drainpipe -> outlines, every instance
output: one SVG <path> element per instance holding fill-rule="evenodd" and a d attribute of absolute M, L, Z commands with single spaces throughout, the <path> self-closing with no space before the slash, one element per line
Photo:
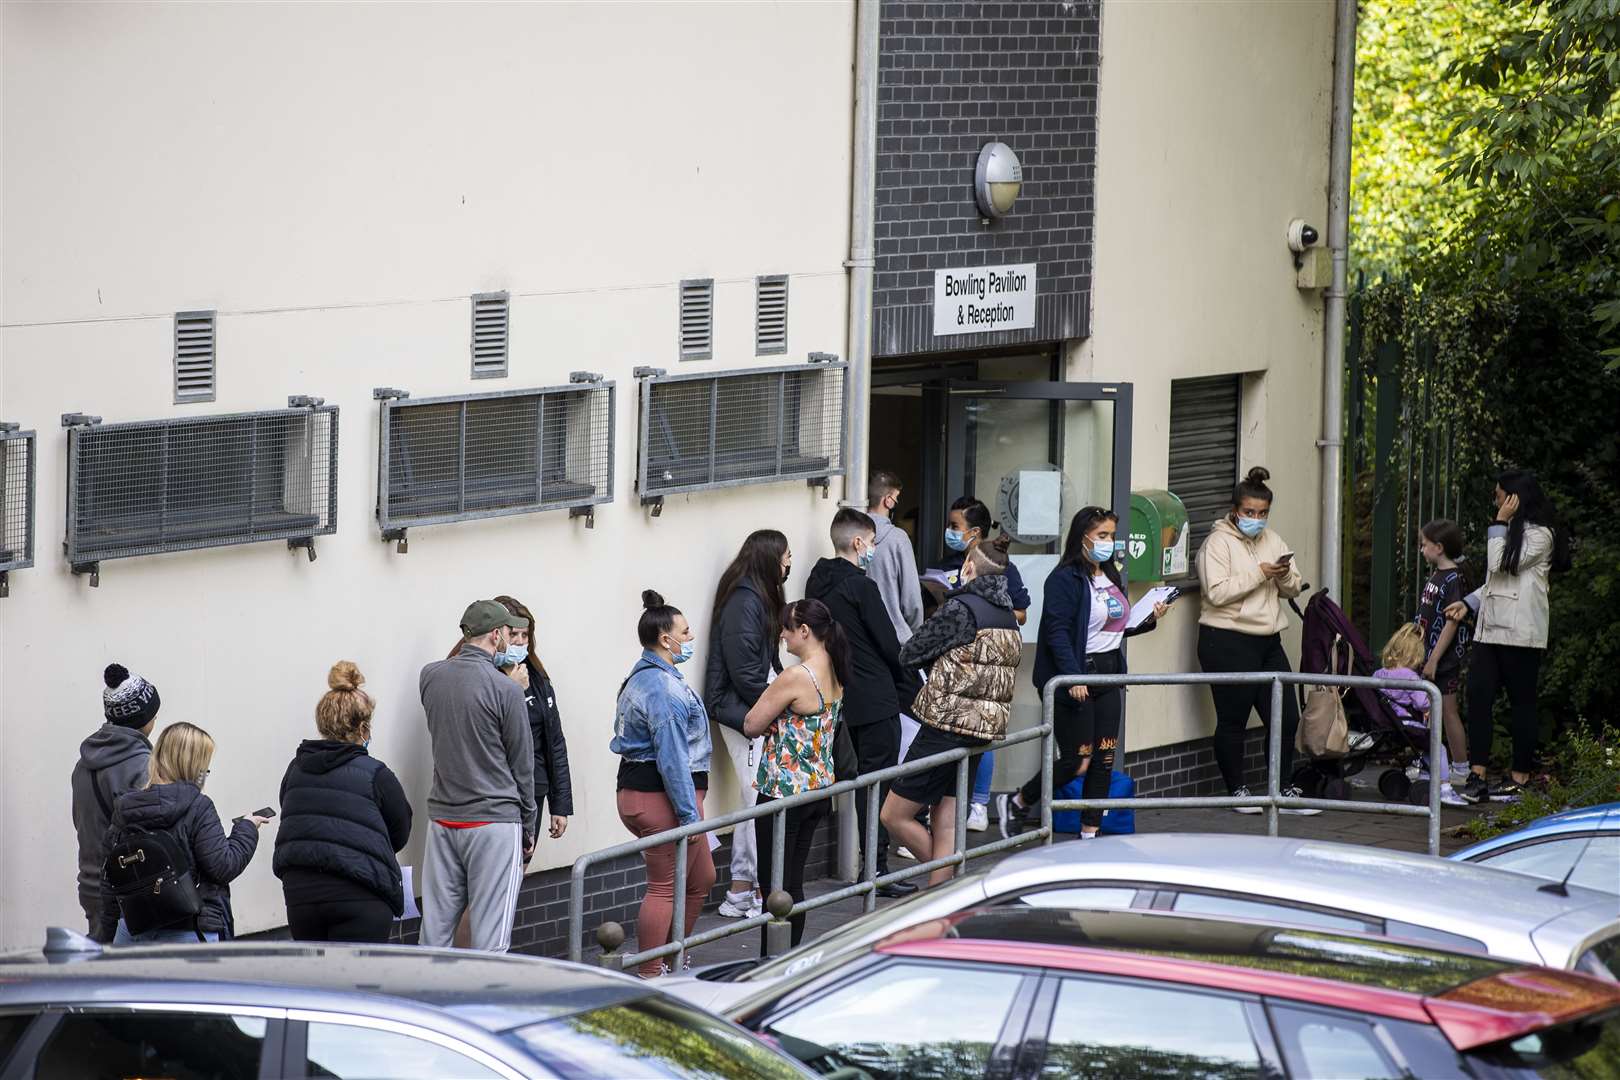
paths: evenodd
<path fill-rule="evenodd" d="M 849 367 L 846 407 L 847 455 L 843 505 L 867 509 L 872 338 L 875 213 L 875 167 L 878 109 L 880 0 L 856 0 L 855 75 L 849 259 L 844 263 L 848 271 L 848 322 L 846 356 Z"/>
<path fill-rule="evenodd" d="M 1330 153 L 1328 243 L 1331 255 L 1332 279 L 1325 298 L 1323 370 L 1322 374 L 1323 434 L 1318 444 L 1322 455 L 1322 490 L 1320 536 L 1320 587 L 1337 592 L 1342 585 L 1341 518 L 1343 491 L 1342 465 L 1344 358 L 1348 267 L 1349 199 L 1351 175 L 1350 151 L 1357 24 L 1356 0 L 1336 0 L 1335 40 Z"/>
<path fill-rule="evenodd" d="M 849 258 L 845 264 L 848 271 L 848 320 L 846 354 L 848 365 L 846 412 L 846 467 L 843 505 L 865 510 L 868 506 L 869 446 L 875 217 L 875 166 L 877 135 L 881 0 L 857 0 L 855 30 L 854 101 Z M 848 882 L 860 878 L 859 843 L 854 799 L 865 794 L 839 796 L 837 803 L 838 839 L 838 877 Z"/>

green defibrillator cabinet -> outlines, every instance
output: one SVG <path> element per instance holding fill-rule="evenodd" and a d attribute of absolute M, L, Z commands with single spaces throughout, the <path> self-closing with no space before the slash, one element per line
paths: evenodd
<path fill-rule="evenodd" d="M 1185 507 L 1177 496 L 1166 490 L 1145 490 L 1131 492 L 1129 522 L 1126 539 L 1128 573 L 1130 582 L 1161 581 L 1185 576 L 1189 571 L 1189 534 Z"/>

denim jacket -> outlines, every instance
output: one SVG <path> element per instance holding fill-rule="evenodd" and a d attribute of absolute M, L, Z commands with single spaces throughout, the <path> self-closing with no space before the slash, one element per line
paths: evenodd
<path fill-rule="evenodd" d="M 701 700 L 674 666 L 646 649 L 632 669 L 618 696 L 611 750 L 629 762 L 655 761 L 678 823 L 684 825 L 699 819 L 692 773 L 709 771 L 711 743 L 708 715 Z"/>

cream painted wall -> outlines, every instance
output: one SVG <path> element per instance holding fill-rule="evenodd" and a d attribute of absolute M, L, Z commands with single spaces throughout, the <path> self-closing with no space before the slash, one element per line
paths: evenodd
<path fill-rule="evenodd" d="M 1071 352 L 1069 377 L 1134 383 L 1133 489 L 1167 487 L 1171 379 L 1249 372 L 1243 403 L 1242 465 L 1266 464 L 1277 498 L 1271 521 L 1297 551 L 1309 581 L 1316 578 L 1322 327 L 1321 294 L 1298 292 L 1284 233 L 1291 217 L 1305 217 L 1325 235 L 1334 11 L 1328 0 L 1212 0 L 1178 3 L 1116 0 L 1103 4 L 1092 338 Z M 1126 749 L 1139 750 L 1207 735 L 1214 727 L 1207 689 L 1131 691 Z M 1131 667 L 1136 672 L 1196 670 L 1197 601 L 1180 603 L 1159 631 L 1131 642 Z"/>
<path fill-rule="evenodd" d="M 791 483 L 674 498 L 656 521 L 639 508 L 634 490 L 637 364 L 673 368 L 678 279 L 716 277 L 716 357 L 694 371 L 756 364 L 752 339 L 754 274 L 791 272 L 790 361 L 812 350 L 844 352 L 852 8 L 847 5 L 5 5 L 0 8 L 4 103 L 0 416 L 40 429 L 37 567 L 15 575 L 0 609 L 0 864 L 0 945 L 36 942 L 46 924 L 79 925 L 68 781 L 79 740 L 100 722 L 100 668 L 114 658 L 158 684 L 164 721 L 200 722 L 220 743 L 208 789 L 226 818 L 272 801 L 296 741 L 313 733 L 313 709 L 333 660 L 355 659 L 380 703 L 374 752 L 400 773 L 420 816 L 405 862 L 419 864 L 430 764 L 415 683 L 420 665 L 445 653 L 468 600 L 510 591 L 537 611 L 539 647 L 556 680 L 573 769 L 577 816 L 563 842 L 542 841 L 533 869 L 553 867 L 625 837 L 613 805 L 612 696 L 638 650 L 633 629 L 642 587 L 658 587 L 705 632 L 712 582 L 746 531 L 769 524 L 786 530 L 799 559 L 798 586 L 822 549 L 833 504 Z M 114 421 L 280 407 L 289 393 L 316 394 L 341 407 L 339 532 L 319 540 L 315 564 L 275 543 L 104 563 L 99 590 L 70 575 L 61 558 L 65 439 L 56 417 L 80 409 Z M 583 368 L 619 381 L 616 503 L 598 509 L 594 531 L 558 512 L 414 530 L 408 556 L 379 541 L 374 514 L 377 428 L 372 386 L 399 385 L 417 396 L 556 384 Z M 206 406 L 171 405 L 172 311 L 218 308 L 219 400 Z M 468 293 L 494 288 L 512 291 L 510 378 L 474 384 L 468 376 Z M 233 894 L 241 931 L 284 923 L 279 886 L 269 871 L 273 825 Z"/>

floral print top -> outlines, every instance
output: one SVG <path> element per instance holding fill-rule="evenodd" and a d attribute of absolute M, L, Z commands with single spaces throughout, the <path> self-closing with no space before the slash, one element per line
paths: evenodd
<path fill-rule="evenodd" d="M 801 715 L 788 708 L 776 719 L 764 738 L 763 751 L 756 777 L 756 789 L 763 796 L 779 798 L 823 788 L 834 783 L 834 738 L 841 714 L 842 700 L 827 702 L 812 671 L 806 668 L 816 686 L 820 708 L 815 714 Z"/>

